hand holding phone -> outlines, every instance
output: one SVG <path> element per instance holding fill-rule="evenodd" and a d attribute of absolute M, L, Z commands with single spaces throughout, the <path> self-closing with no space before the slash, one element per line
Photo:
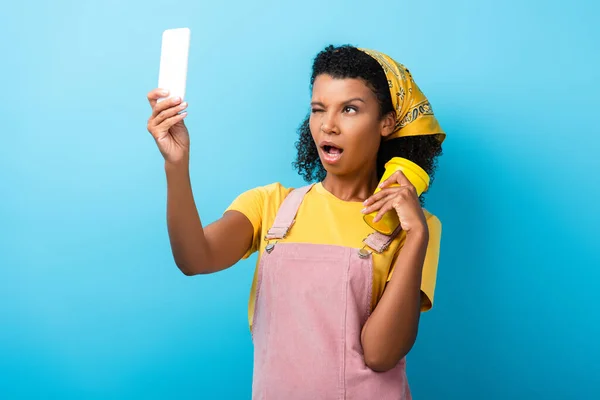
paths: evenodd
<path fill-rule="evenodd" d="M 163 32 L 159 76 L 159 87 L 149 92 L 147 97 L 153 112 L 148 120 L 147 128 L 154 138 L 166 162 L 173 163 L 185 162 L 189 153 L 189 134 L 184 122 L 187 115 L 185 111 L 188 103 L 183 100 L 185 95 L 188 59 L 190 36 L 190 31 L 186 28 L 170 29 Z"/>

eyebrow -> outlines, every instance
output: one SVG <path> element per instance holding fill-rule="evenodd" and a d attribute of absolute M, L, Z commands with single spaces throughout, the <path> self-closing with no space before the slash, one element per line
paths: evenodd
<path fill-rule="evenodd" d="M 354 101 L 359 101 L 366 104 L 365 100 L 359 97 L 354 97 L 356 98 L 352 98 L 343 102 L 345 104 L 350 103 Z M 310 102 L 311 106 L 315 106 L 315 105 L 324 107 L 324 104 L 320 102 Z"/>

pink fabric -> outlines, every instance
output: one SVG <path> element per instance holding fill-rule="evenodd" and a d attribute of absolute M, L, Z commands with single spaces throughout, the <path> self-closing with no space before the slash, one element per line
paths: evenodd
<path fill-rule="evenodd" d="M 401 226 L 398 226 L 394 232 L 389 236 L 387 236 L 379 232 L 374 232 L 362 241 L 367 245 L 379 253 L 384 252 L 389 246 L 394 239 L 401 231 Z"/>
<path fill-rule="evenodd" d="M 253 400 L 313 400 L 326 399 L 369 400 L 410 400 L 411 396 L 405 373 L 405 359 L 401 360 L 394 369 L 383 373 L 374 372 L 365 365 L 360 337 L 362 328 L 370 313 L 373 268 L 372 257 L 360 258 L 357 249 L 338 246 L 278 242 L 270 253 L 264 251 L 259 265 L 252 335 L 255 348 L 253 390 Z M 280 207 L 287 220 L 292 212 L 295 217 L 299 203 L 293 191 L 288 197 L 293 207 Z M 300 190 L 303 196 L 309 190 Z"/>
<path fill-rule="evenodd" d="M 266 237 L 268 239 L 279 239 L 284 238 L 294 222 L 299 207 L 305 195 L 314 185 L 308 185 L 292 191 L 284 200 L 277 214 L 272 227 L 268 231 Z"/>

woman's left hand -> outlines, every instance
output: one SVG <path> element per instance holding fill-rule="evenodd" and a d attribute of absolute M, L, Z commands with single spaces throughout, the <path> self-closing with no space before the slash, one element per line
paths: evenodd
<path fill-rule="evenodd" d="M 397 213 L 399 218 L 401 227 L 407 234 L 418 231 L 423 233 L 427 233 L 427 226 L 426 219 L 420 204 L 415 187 L 401 171 L 397 171 L 379 185 L 381 190 L 370 197 L 364 202 L 365 207 L 362 211 L 364 215 L 375 211 L 379 211 L 373 221 L 376 222 L 380 220 L 386 212 L 393 210 Z M 389 187 L 395 184 L 399 184 L 400 186 Z"/>

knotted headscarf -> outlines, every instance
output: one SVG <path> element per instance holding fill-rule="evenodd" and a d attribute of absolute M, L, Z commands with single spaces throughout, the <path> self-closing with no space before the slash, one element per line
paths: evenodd
<path fill-rule="evenodd" d="M 359 49 L 373 58 L 381 65 L 388 81 L 392 101 L 396 116 L 396 125 L 393 133 L 386 138 L 386 140 L 407 136 L 428 135 L 436 135 L 440 142 L 444 141 L 446 134 L 442 129 L 435 116 L 428 100 L 414 81 L 412 76 L 408 69 L 403 65 L 397 62 L 387 55 L 377 51 L 365 49 Z"/>

